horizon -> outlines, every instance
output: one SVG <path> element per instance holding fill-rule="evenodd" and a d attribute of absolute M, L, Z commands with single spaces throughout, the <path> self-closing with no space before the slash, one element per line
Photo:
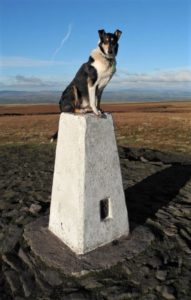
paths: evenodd
<path fill-rule="evenodd" d="M 152 102 L 180 102 L 191 101 L 191 91 L 187 91 L 181 92 L 169 90 L 163 91 L 154 89 L 152 90 L 139 89 L 138 91 L 133 89 L 125 89 L 127 90 L 113 91 L 105 91 L 102 98 L 102 103 L 106 103 L 110 102 L 115 103 L 129 103 L 129 102 L 133 103 L 139 102 L 143 103 Z M 0 91 L 0 105 L 13 104 L 45 104 L 58 103 L 61 95 L 61 91 L 55 90 L 49 91 L 43 90 L 45 91 Z"/>
<path fill-rule="evenodd" d="M 148 0 L 111 0 L 108 7 L 108 0 L 103 1 L 99 0 L 63 0 L 27 0 L 19 0 L 15 1 L 9 0 L 0 0 L 1 12 L 1 24 L 0 35 L 1 39 L 0 52 L 0 64 L 1 68 L 0 79 L 0 91 L 6 90 L 11 91 L 32 91 L 51 90 L 62 91 L 73 78 L 82 63 L 86 62 L 92 50 L 97 47 L 98 37 L 97 31 L 102 28 L 113 33 L 117 28 L 123 31 L 119 43 L 119 52 L 117 58 L 117 71 L 107 87 L 106 92 L 121 92 L 125 89 L 133 89 L 137 91 L 141 89 L 151 90 L 155 89 L 176 91 L 179 93 L 190 92 L 191 82 L 191 61 L 190 57 L 191 41 L 190 35 L 191 21 L 191 3 L 187 0 L 158 0 L 154 1 Z"/>

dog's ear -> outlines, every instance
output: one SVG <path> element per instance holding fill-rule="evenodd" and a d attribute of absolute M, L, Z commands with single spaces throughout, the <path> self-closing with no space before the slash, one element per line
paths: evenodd
<path fill-rule="evenodd" d="M 118 41 L 120 37 L 122 33 L 123 32 L 117 29 L 114 33 L 114 35 L 117 37 Z"/>
<path fill-rule="evenodd" d="M 98 30 L 98 33 L 101 41 L 102 41 L 105 34 L 105 30 L 101 29 L 103 30 Z"/>

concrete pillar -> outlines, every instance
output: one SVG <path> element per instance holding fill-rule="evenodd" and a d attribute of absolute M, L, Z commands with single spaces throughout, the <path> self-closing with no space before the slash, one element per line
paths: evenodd
<path fill-rule="evenodd" d="M 107 114 L 105 118 L 99 118 L 92 114 L 78 115 L 66 113 L 62 113 L 60 117 L 58 139 L 57 144 L 53 182 L 49 226 L 49 230 L 59 238 L 77 254 L 83 254 L 111 242 L 116 239 L 124 235 L 128 235 L 129 229 L 127 210 L 125 202 L 120 166 L 113 125 L 112 115 Z"/>

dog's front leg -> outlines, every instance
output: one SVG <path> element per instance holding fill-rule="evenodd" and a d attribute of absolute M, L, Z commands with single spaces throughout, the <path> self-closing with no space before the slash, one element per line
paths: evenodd
<path fill-rule="evenodd" d="M 96 87 L 95 85 L 91 86 L 88 85 L 88 89 L 89 97 L 90 106 L 95 114 L 98 116 L 102 115 L 101 114 L 101 112 L 97 109 L 96 105 L 97 101 L 96 92 Z"/>
<path fill-rule="evenodd" d="M 104 112 L 101 108 L 100 106 L 101 100 L 101 98 L 103 91 L 104 88 L 100 88 L 102 89 L 98 89 L 97 94 L 97 100 L 98 98 L 97 102 L 97 106 L 96 104 L 97 109 L 103 113 Z"/>

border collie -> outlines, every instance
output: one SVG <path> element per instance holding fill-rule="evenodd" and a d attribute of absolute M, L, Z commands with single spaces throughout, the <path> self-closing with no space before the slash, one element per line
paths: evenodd
<path fill-rule="evenodd" d="M 113 33 L 106 33 L 105 30 L 98 30 L 100 41 L 99 39 L 98 47 L 91 52 L 90 56 L 88 61 L 81 66 L 71 83 L 65 89 L 62 94 L 59 104 L 61 112 L 66 112 L 83 113 L 92 112 L 98 116 L 103 116 L 103 112 L 100 107 L 102 93 L 104 89 L 112 77 L 116 70 L 116 57 L 118 50 L 118 41 L 122 33 L 120 30 L 117 30 Z M 57 138 L 57 133 L 52 137 L 52 141 Z"/>

